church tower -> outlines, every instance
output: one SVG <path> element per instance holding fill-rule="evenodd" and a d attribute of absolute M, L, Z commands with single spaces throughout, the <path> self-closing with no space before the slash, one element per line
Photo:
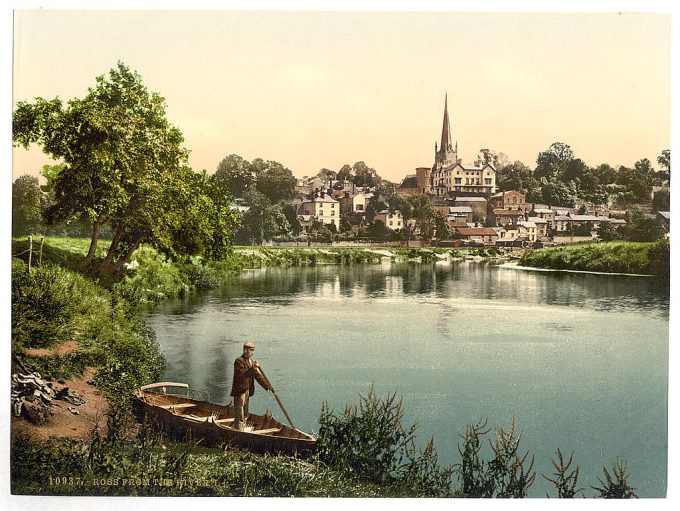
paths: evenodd
<path fill-rule="evenodd" d="M 457 155 L 457 142 L 455 148 L 453 147 L 448 112 L 448 96 L 446 93 L 445 100 L 445 106 L 441 138 L 439 149 L 437 151 L 437 146 L 435 142 L 435 168 L 439 168 L 453 166 L 458 162 Z"/>

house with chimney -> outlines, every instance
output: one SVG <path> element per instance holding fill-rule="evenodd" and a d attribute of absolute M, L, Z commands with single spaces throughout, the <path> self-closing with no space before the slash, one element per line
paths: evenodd
<path fill-rule="evenodd" d="M 297 207 L 296 215 L 308 215 L 325 225 L 335 225 L 338 229 L 340 225 L 341 210 L 339 201 L 333 198 L 322 190 L 313 192 L 310 197 L 304 199 Z"/>

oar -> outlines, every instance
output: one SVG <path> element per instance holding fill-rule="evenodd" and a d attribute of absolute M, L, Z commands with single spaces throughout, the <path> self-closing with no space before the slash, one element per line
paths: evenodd
<path fill-rule="evenodd" d="M 291 426 L 295 429 L 297 429 L 293 423 L 276 392 L 270 382 L 266 375 L 260 366 L 258 364 L 257 368 L 263 378 L 269 387 L 272 393 L 276 399 L 280 407 Z"/>

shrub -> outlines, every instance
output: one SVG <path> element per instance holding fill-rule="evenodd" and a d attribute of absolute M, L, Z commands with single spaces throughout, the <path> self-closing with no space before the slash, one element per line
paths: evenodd
<path fill-rule="evenodd" d="M 573 450 L 568 461 L 565 463 L 563 455 L 559 447 L 556 451 L 558 461 L 550 460 L 555 469 L 554 479 L 542 474 L 543 477 L 554 485 L 558 493 L 558 498 L 574 498 L 576 494 L 583 491 L 583 488 L 576 488 L 579 474 L 579 467 L 577 466 L 570 473 L 569 471 L 573 458 Z"/>
<path fill-rule="evenodd" d="M 186 277 L 183 277 L 178 266 L 154 249 L 148 246 L 142 246 L 134 254 L 128 266 L 125 277 L 113 286 L 114 291 L 126 300 L 134 304 L 155 303 L 182 293 L 188 288 Z"/>
<path fill-rule="evenodd" d="M 486 421 L 473 425 L 468 425 L 463 440 L 463 448 L 459 446 L 459 450 L 462 460 L 456 467 L 460 482 L 463 496 L 475 498 L 525 498 L 529 488 L 535 480 L 534 461 L 533 456 L 528 462 L 528 453 L 520 454 L 519 449 L 522 433 L 515 434 L 515 420 L 513 415 L 510 431 L 506 432 L 500 428 L 496 430 L 496 437 L 495 442 L 489 442 L 493 455 L 491 459 L 486 462 L 481 456 L 481 440 L 490 430 L 486 425 Z"/>
<path fill-rule="evenodd" d="M 603 473 L 605 481 L 598 477 L 600 485 L 591 487 L 598 492 L 597 497 L 611 499 L 622 499 L 637 498 L 634 488 L 630 487 L 628 480 L 629 475 L 625 462 L 618 459 L 612 463 L 612 473 L 609 472 L 606 467 L 603 467 Z"/>
<path fill-rule="evenodd" d="M 74 318 L 76 310 L 74 306 L 74 282 L 67 271 L 59 267 L 49 264 L 33 269 L 29 275 L 26 271 L 26 265 L 15 258 L 12 262 L 12 340 L 14 349 L 27 348 L 44 348 L 65 340 L 74 334 Z"/>
<path fill-rule="evenodd" d="M 402 400 L 396 401 L 396 392 L 381 400 L 371 388 L 366 396 L 359 394 L 359 407 L 347 405 L 341 414 L 336 414 L 324 403 L 319 421 L 320 427 L 317 444 L 320 460 L 335 468 L 349 473 L 360 480 L 375 484 L 391 486 L 397 494 L 404 496 L 449 496 L 452 469 L 438 467 L 436 451 L 431 440 L 423 451 L 415 447 L 416 423 L 406 429 L 402 424 L 403 414 Z"/>

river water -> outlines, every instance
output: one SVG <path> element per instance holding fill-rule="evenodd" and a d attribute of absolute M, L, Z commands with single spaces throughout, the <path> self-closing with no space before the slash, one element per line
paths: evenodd
<path fill-rule="evenodd" d="M 466 425 L 486 418 L 489 425 L 509 428 L 514 413 L 517 428 L 523 431 L 522 446 L 535 456 L 538 473 L 553 474 L 550 460 L 558 447 L 567 455 L 573 450 L 575 463 L 580 467 L 580 485 L 590 497 L 603 468 L 618 458 L 627 461 L 631 483 L 640 497 L 663 497 L 666 489 L 669 292 L 653 278 L 525 270 L 489 262 L 463 261 L 431 264 L 405 263 L 249 270 L 231 279 L 225 287 L 207 294 L 165 302 L 145 316 L 167 360 L 166 380 L 185 381 L 217 403 L 228 403 L 234 361 L 246 340 L 257 343 L 256 356 L 298 428 L 316 433 L 323 399 L 337 412 L 373 387 L 381 397 L 396 391 L 404 400 L 406 426 L 417 421 L 420 444 L 433 436 L 442 464 L 459 462 L 457 447 Z M 272 411 L 281 421 L 285 420 L 273 397 L 258 387 L 250 405 L 253 412 Z M 552 488 L 539 474 L 530 495 L 543 498 Z"/>

